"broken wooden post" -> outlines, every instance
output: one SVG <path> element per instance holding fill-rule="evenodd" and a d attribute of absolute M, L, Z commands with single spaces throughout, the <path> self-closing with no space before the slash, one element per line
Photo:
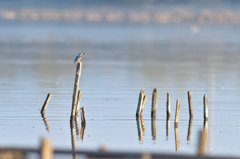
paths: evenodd
<path fill-rule="evenodd" d="M 203 99 L 204 107 L 204 120 L 206 120 L 207 122 L 208 118 L 208 99 L 207 95 L 204 95 Z"/>
<path fill-rule="evenodd" d="M 43 138 L 45 139 L 42 139 L 41 143 L 40 154 L 40 158 L 43 159 L 53 159 L 53 148 L 51 143 L 49 139 Z"/>
<path fill-rule="evenodd" d="M 177 125 L 179 121 L 179 117 L 180 107 L 180 103 L 179 99 L 177 99 L 176 106 L 175 119 L 175 124 Z"/>
<path fill-rule="evenodd" d="M 144 108 L 147 98 L 144 92 L 144 90 L 141 90 L 139 94 L 138 105 L 136 112 L 136 117 L 140 116 L 141 114 L 142 116 L 142 113 L 144 109 Z"/>
<path fill-rule="evenodd" d="M 190 121 L 193 117 L 193 112 L 192 99 L 192 92 L 190 91 L 188 91 L 188 101 L 189 109 L 189 113 Z"/>
<path fill-rule="evenodd" d="M 152 118 L 156 118 L 157 104 L 157 93 L 158 95 L 156 87 L 153 91 L 152 96 L 152 107 L 151 116 Z"/>
<path fill-rule="evenodd" d="M 76 66 L 75 82 L 74 85 L 72 104 L 71 118 L 74 117 L 75 117 L 76 113 L 77 102 L 78 94 L 80 80 L 82 68 L 82 62 L 83 56 L 86 54 L 84 53 L 79 53 L 76 57 L 74 63 L 78 64 Z"/>
<path fill-rule="evenodd" d="M 48 93 L 44 103 L 41 110 L 41 114 L 44 114 L 47 107 L 50 99 L 51 99 L 51 95 L 52 94 Z"/>
<path fill-rule="evenodd" d="M 171 113 L 170 107 L 171 107 L 170 99 L 170 95 L 171 94 L 167 93 L 167 100 L 166 104 L 167 108 L 167 119 L 170 119 Z"/>

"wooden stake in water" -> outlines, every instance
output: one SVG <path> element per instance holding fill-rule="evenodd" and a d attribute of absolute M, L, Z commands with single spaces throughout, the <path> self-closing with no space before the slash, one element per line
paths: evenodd
<path fill-rule="evenodd" d="M 85 115 L 84 107 L 81 107 L 80 109 L 81 113 L 81 117 L 82 125 L 84 125 L 84 128 L 86 126 L 86 122 Z"/>
<path fill-rule="evenodd" d="M 199 132 L 199 136 L 198 151 L 198 155 L 202 155 L 200 156 L 205 155 L 206 151 L 206 140 L 205 136 L 206 138 L 204 130 L 202 130 Z"/>
<path fill-rule="evenodd" d="M 41 148 L 40 153 L 41 157 L 39 158 L 44 159 L 53 159 L 53 148 L 51 143 L 49 139 L 44 138 L 43 140 L 42 138 L 41 144 Z"/>
<path fill-rule="evenodd" d="M 193 112 L 192 99 L 192 92 L 190 91 L 188 91 L 188 101 L 189 109 L 189 113 L 190 121 L 193 117 Z"/>
<path fill-rule="evenodd" d="M 138 116 L 142 115 L 142 113 L 144 109 L 144 108 L 147 98 L 144 92 L 144 90 L 141 90 L 139 94 L 138 105 L 136 112 L 136 116 L 138 117 Z"/>
<path fill-rule="evenodd" d="M 180 103 L 179 99 L 177 99 L 176 106 L 175 119 L 175 124 L 177 125 L 179 121 L 179 117 L 180 107 Z"/>
<path fill-rule="evenodd" d="M 152 96 L 152 107 L 151 116 L 152 118 L 156 118 L 157 104 L 157 93 L 158 95 L 156 87 L 153 91 Z"/>
<path fill-rule="evenodd" d="M 48 94 L 43 105 L 41 110 L 41 114 L 44 114 L 47 107 L 50 99 L 51 99 L 51 95 L 49 92 Z"/>
<path fill-rule="evenodd" d="M 207 122 L 208 118 L 208 99 L 207 95 L 204 95 L 203 99 L 204 107 L 204 120 L 206 120 Z"/>
<path fill-rule="evenodd" d="M 77 102 L 76 106 L 75 115 L 78 116 L 78 112 L 80 109 L 80 103 L 82 94 L 80 90 L 78 90 L 78 95 Z"/>
<path fill-rule="evenodd" d="M 167 109 L 167 119 L 170 119 L 171 113 L 170 107 L 171 107 L 170 99 L 170 95 L 171 94 L 167 93 L 167 103 L 166 101 Z"/>
<path fill-rule="evenodd" d="M 84 53 L 79 53 L 76 57 L 74 63 L 76 63 L 76 69 L 75 80 L 73 94 L 72 105 L 71 118 L 74 117 L 75 117 L 76 113 L 77 101 L 78 97 L 78 93 L 80 80 L 82 68 L 82 62 L 83 56 L 86 54 Z"/>

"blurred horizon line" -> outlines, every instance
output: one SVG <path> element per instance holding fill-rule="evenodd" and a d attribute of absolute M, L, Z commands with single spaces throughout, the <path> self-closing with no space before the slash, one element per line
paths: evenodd
<path fill-rule="evenodd" d="M 223 9 L 221 10 L 214 10 L 208 9 L 196 10 L 183 8 L 174 10 L 172 9 L 167 10 L 165 9 L 140 10 L 121 9 L 117 8 L 95 7 L 90 8 L 68 9 L 63 10 L 55 9 L 30 9 L 26 8 L 22 9 L 0 9 L 0 20 L 9 21 L 26 21 L 61 22 L 90 22 L 121 23 L 154 23 L 158 24 L 179 23 L 188 23 L 203 24 L 207 23 L 226 24 L 240 24 L 240 11 L 236 10 Z"/>

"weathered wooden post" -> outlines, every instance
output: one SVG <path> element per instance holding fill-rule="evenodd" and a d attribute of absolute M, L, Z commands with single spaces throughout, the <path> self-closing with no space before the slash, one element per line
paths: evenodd
<path fill-rule="evenodd" d="M 188 101 L 189 109 L 189 113 L 190 121 L 193 117 L 193 112 L 192 99 L 192 92 L 190 91 L 188 91 Z"/>
<path fill-rule="evenodd" d="M 204 120 L 206 120 L 207 122 L 208 118 L 208 99 L 207 95 L 204 95 L 203 99 L 204 105 Z"/>
<path fill-rule="evenodd" d="M 79 86 L 81 74 L 82 69 L 82 65 L 83 55 L 84 57 L 85 53 L 79 53 L 76 57 L 74 61 L 75 64 L 76 62 L 76 69 L 75 80 L 72 101 L 72 105 L 71 118 L 76 116 L 77 102 L 78 96 Z"/>
<path fill-rule="evenodd" d="M 41 110 L 41 114 L 44 114 L 49 102 L 51 98 L 51 94 L 49 92 L 48 94 L 43 105 Z"/>
<path fill-rule="evenodd" d="M 180 103 L 179 99 L 177 99 L 176 106 L 175 119 L 175 125 L 177 125 L 179 121 L 179 117 L 180 107 Z"/>
<path fill-rule="evenodd" d="M 157 105 L 157 95 L 158 93 L 156 87 L 153 91 L 152 96 L 152 104 L 151 117 L 155 119 L 156 119 Z"/>
<path fill-rule="evenodd" d="M 171 115 L 171 111 L 170 107 L 171 109 L 170 95 L 171 94 L 167 93 L 167 100 L 166 104 L 167 110 L 167 119 L 169 120 Z"/>

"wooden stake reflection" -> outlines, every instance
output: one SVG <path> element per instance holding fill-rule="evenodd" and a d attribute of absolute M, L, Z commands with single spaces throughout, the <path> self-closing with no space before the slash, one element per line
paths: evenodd
<path fill-rule="evenodd" d="M 170 119 L 167 118 L 166 123 L 166 139 L 168 140 L 170 133 Z"/>
<path fill-rule="evenodd" d="M 153 138 L 151 139 L 156 140 L 156 118 L 152 118 L 151 121 L 152 137 Z"/>
<path fill-rule="evenodd" d="M 175 123 L 174 125 L 175 135 L 175 148 L 176 152 L 178 152 L 180 147 L 180 142 L 179 135 L 178 124 Z"/>
<path fill-rule="evenodd" d="M 204 122 L 204 127 L 203 128 L 205 135 L 206 145 L 206 149 L 209 142 L 209 135 L 208 122 L 206 119 Z"/>
<path fill-rule="evenodd" d="M 50 126 L 47 118 L 45 114 L 46 113 L 41 113 L 42 119 L 44 123 L 45 127 L 48 132 L 50 131 Z"/>
<path fill-rule="evenodd" d="M 142 116 L 140 116 L 136 117 L 136 119 L 137 125 L 138 135 L 140 143 L 143 143 L 143 137 L 145 133 L 144 122 Z"/>
<path fill-rule="evenodd" d="M 188 145 L 190 143 L 192 132 L 192 118 L 190 118 L 188 126 L 188 130 L 187 139 Z"/>
<path fill-rule="evenodd" d="M 70 127 L 71 133 L 71 137 L 72 151 L 73 159 L 77 159 L 77 153 L 76 155 L 77 146 L 76 141 L 75 126 L 75 120 L 74 122 L 73 117 L 70 121 Z"/>

